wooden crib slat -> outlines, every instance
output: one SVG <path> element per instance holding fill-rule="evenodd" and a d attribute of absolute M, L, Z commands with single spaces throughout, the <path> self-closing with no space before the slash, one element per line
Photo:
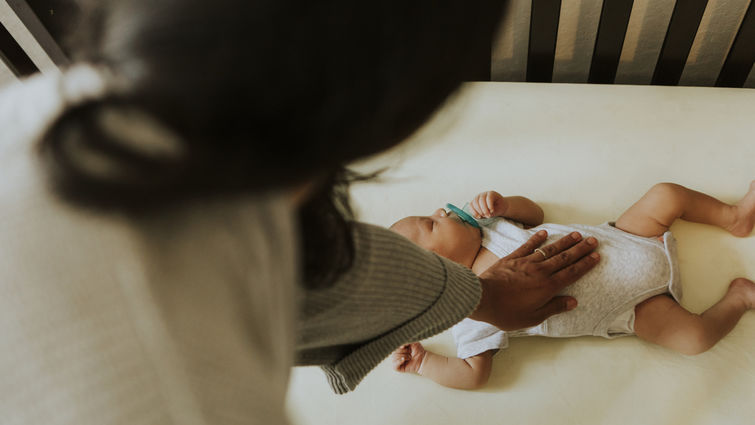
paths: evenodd
<path fill-rule="evenodd" d="M 752 68 L 755 61 L 755 8 L 751 2 L 748 7 L 737 34 L 715 84 L 718 87 L 743 87 Z"/>
<path fill-rule="evenodd" d="M 656 85 L 678 85 L 687 59 L 708 1 L 704 0 L 677 0 L 665 39 L 655 69 L 651 84 Z"/>
<path fill-rule="evenodd" d="M 24 76 L 32 74 L 39 71 L 36 66 L 4 26 L 0 23 L 0 60 L 17 76 Z"/>
<path fill-rule="evenodd" d="M 588 78 L 588 83 L 597 83 L 612 84 L 614 81 L 634 1 L 630 0 L 610 0 L 603 2 L 600 20 Z"/>
<path fill-rule="evenodd" d="M 526 78 L 527 82 L 551 82 L 552 78 L 561 2 L 560 0 L 533 0 L 532 5 L 530 23 L 530 34 L 527 63 Z"/>

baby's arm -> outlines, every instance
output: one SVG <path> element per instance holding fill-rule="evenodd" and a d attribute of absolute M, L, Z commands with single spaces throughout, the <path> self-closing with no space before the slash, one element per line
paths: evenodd
<path fill-rule="evenodd" d="M 527 198 L 519 196 L 514 196 L 504 197 L 500 194 L 494 191 L 488 191 L 479 194 L 470 202 L 470 206 L 476 218 L 505 217 L 524 224 L 531 227 L 542 224 L 544 215 L 542 208 L 533 201 Z"/>
<path fill-rule="evenodd" d="M 439 384 L 447 387 L 459 389 L 477 389 L 482 387 L 486 384 L 491 372 L 493 355 L 496 350 L 490 350 L 475 356 L 464 359 L 446 357 L 432 352 L 426 351 L 420 343 L 413 343 L 402 346 L 392 354 L 392 358 L 394 369 L 401 372 L 413 372 L 429 378 Z"/>

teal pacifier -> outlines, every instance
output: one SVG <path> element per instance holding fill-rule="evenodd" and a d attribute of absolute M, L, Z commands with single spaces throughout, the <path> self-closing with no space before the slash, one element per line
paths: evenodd
<path fill-rule="evenodd" d="M 446 207 L 459 216 L 461 220 L 471 225 L 476 228 L 480 229 L 480 226 L 474 218 L 470 215 L 461 209 L 460 209 L 452 204 L 448 203 L 447 202 Z"/>

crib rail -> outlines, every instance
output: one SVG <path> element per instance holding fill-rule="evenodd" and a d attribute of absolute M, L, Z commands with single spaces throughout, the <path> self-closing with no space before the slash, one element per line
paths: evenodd
<path fill-rule="evenodd" d="M 669 85 L 684 85 L 755 88 L 755 11 L 754 0 L 509 0 L 501 32 L 490 47 L 492 52 L 490 63 L 483 64 L 474 79 L 501 81 L 611 83 Z M 51 72 L 68 63 L 68 57 L 60 47 L 64 25 L 79 11 L 74 0 L 0 0 L 0 81 L 4 76 L 19 77 L 40 71 Z"/>
<path fill-rule="evenodd" d="M 752 70 L 755 59 L 755 9 L 751 0 L 530 0 L 510 0 L 500 34 L 494 42 L 491 67 L 492 80 L 501 81 L 612 83 L 741 87 L 755 87 L 755 74 Z"/>

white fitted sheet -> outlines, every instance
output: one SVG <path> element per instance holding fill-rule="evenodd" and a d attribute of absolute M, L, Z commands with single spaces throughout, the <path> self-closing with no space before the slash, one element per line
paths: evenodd
<path fill-rule="evenodd" d="M 656 182 L 673 181 L 731 202 L 738 200 L 755 177 L 755 90 L 738 89 L 503 83 L 473 83 L 408 144 L 359 166 L 363 171 L 391 165 L 382 183 L 357 186 L 353 193 L 363 220 L 387 226 L 405 215 L 428 214 L 445 203 L 468 198 L 481 191 L 493 189 L 505 194 L 526 196 L 541 204 L 549 222 L 597 224 L 615 219 Z M 750 424 L 755 416 L 755 313 L 749 311 L 732 332 L 712 350 L 691 358 L 630 337 L 608 340 L 597 337 L 554 339 L 537 337 L 521 338 L 495 357 L 490 381 L 482 391 L 449 390 L 423 378 L 394 372 L 386 360 L 352 393 L 341 397 L 332 394 L 319 368 L 295 368 L 289 392 L 288 409 L 294 424 L 557 424 Z M 719 300 L 732 279 L 739 276 L 755 277 L 755 235 L 739 239 L 717 228 L 678 221 L 672 228 L 677 241 L 684 298 L 681 303 L 692 312 L 701 312 Z M 450 330 L 424 342 L 427 348 L 448 355 L 456 354 Z"/>

